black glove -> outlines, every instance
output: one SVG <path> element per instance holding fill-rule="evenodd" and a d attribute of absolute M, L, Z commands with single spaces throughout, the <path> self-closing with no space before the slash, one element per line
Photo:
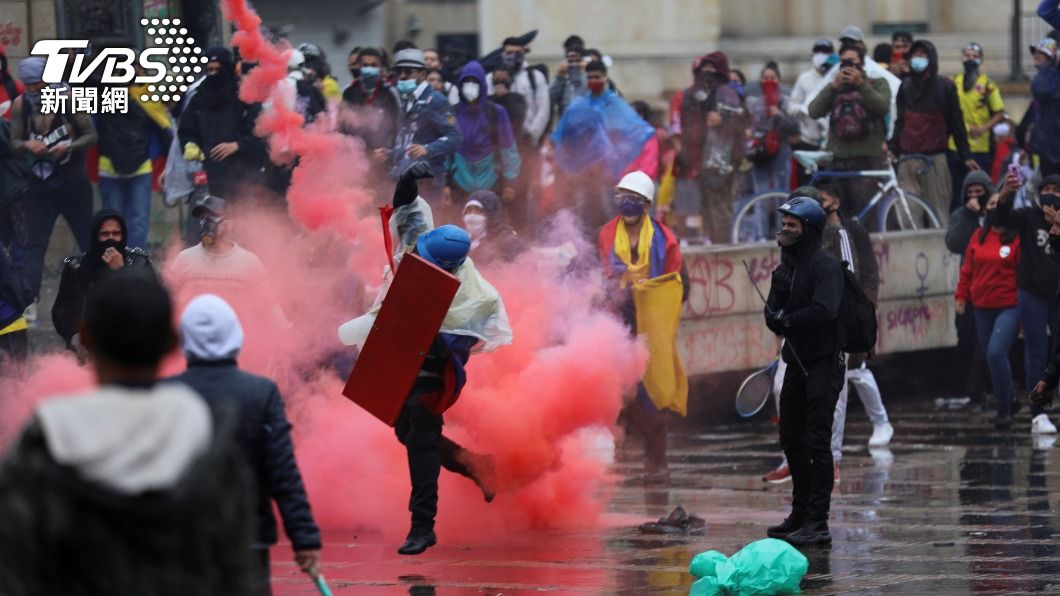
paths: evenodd
<path fill-rule="evenodd" d="M 406 167 L 400 176 L 395 189 L 392 202 L 393 207 L 396 209 L 413 202 L 418 195 L 418 187 L 417 180 L 423 178 L 434 177 L 429 163 L 425 161 L 416 161 Z"/>
<path fill-rule="evenodd" d="M 792 277 L 787 267 L 782 265 L 773 270 L 771 281 L 773 291 L 781 291 L 785 293 L 785 295 L 789 292 L 793 283 Z"/>
<path fill-rule="evenodd" d="M 783 308 L 775 311 L 770 311 L 767 306 L 765 313 L 765 319 L 767 327 L 777 335 L 784 335 L 787 330 L 786 314 Z"/>

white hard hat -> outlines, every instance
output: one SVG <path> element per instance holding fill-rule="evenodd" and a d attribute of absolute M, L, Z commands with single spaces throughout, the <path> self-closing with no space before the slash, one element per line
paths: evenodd
<path fill-rule="evenodd" d="M 644 197 L 650 202 L 653 202 L 656 190 L 654 181 L 645 173 L 641 171 L 634 171 L 624 176 L 616 187 L 616 190 L 626 190 L 631 191 Z"/>

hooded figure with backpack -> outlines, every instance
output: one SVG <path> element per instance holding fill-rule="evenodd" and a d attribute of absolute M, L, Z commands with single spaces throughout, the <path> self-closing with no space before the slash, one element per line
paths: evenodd
<path fill-rule="evenodd" d="M 469 195 L 479 190 L 494 190 L 508 203 L 515 197 L 515 186 L 520 170 L 520 156 L 507 112 L 504 108 L 490 101 L 486 93 L 485 71 L 477 61 L 471 61 L 463 69 L 458 83 L 460 102 L 455 108 L 456 122 L 463 136 L 462 142 L 453 155 L 450 169 L 451 189 L 461 196 L 453 198 L 455 203 L 462 204 Z"/>
<path fill-rule="evenodd" d="M 900 186 L 919 196 L 932 205 L 941 223 L 945 226 L 949 218 L 952 189 L 947 153 L 951 134 L 960 159 L 972 172 L 981 168 L 971 155 L 960 102 L 955 84 L 948 78 L 939 76 L 937 50 L 931 42 L 919 39 L 912 45 L 909 62 L 912 72 L 903 82 L 897 98 L 898 113 L 893 136 L 890 142 L 891 150 L 895 155 L 924 154 L 930 158 L 930 166 L 925 170 L 919 160 L 906 161 L 900 165 L 897 172 Z"/>
<path fill-rule="evenodd" d="M 780 441 L 789 464 L 793 483 L 791 513 L 781 524 L 768 528 L 768 535 L 801 546 L 831 543 L 828 521 L 834 469 L 830 445 L 835 407 L 845 376 L 845 365 L 842 352 L 846 346 L 845 332 L 840 323 L 840 308 L 844 298 L 846 279 L 841 265 L 833 256 L 821 250 L 822 232 L 826 223 L 826 213 L 819 203 L 819 191 L 810 187 L 799 187 L 777 211 L 782 215 L 782 229 L 776 234 L 781 250 L 781 263 L 774 272 L 764 314 L 767 328 L 785 338 L 782 357 L 788 365 L 780 398 Z"/>

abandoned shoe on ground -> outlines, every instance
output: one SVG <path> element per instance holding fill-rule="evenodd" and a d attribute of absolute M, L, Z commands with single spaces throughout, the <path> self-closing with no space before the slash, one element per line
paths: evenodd
<path fill-rule="evenodd" d="M 706 530 L 705 520 L 699 517 L 688 514 L 682 506 L 677 506 L 668 516 L 657 521 L 641 524 L 638 529 L 644 534 L 704 534 Z"/>

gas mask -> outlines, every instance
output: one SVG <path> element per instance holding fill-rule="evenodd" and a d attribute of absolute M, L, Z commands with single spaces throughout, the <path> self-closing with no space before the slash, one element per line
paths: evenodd
<path fill-rule="evenodd" d="M 215 243 L 219 235 L 220 227 L 224 220 L 224 216 L 208 216 L 203 217 L 200 221 L 200 238 L 204 246 L 209 246 Z"/>

